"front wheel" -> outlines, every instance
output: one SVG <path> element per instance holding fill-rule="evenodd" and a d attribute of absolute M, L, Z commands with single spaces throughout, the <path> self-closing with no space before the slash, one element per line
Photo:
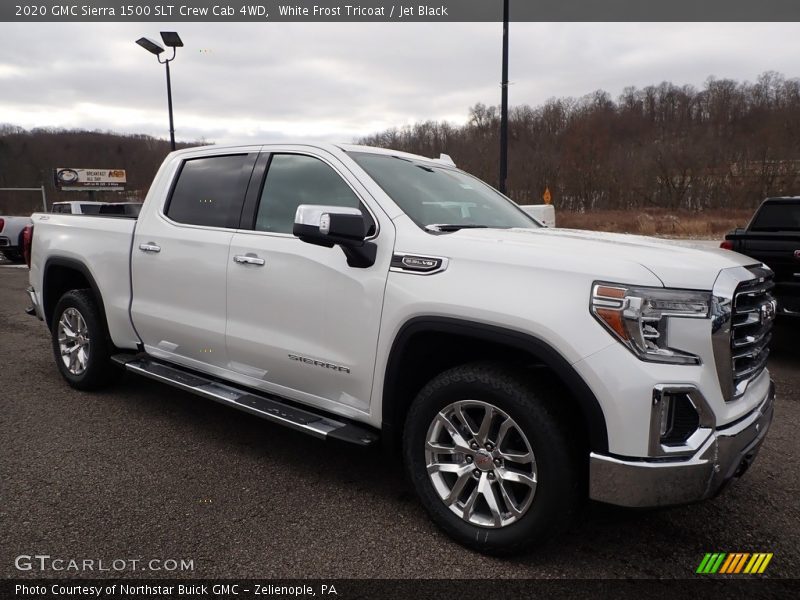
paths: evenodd
<path fill-rule="evenodd" d="M 532 382 L 528 374 L 491 363 L 478 363 L 454 368 L 439 375 L 423 388 L 408 411 L 404 439 L 404 456 L 407 471 L 423 504 L 436 523 L 458 542 L 482 552 L 497 554 L 520 552 L 544 541 L 567 526 L 580 501 L 581 479 L 580 455 L 575 444 L 570 442 L 568 425 L 558 408 L 558 389 L 544 381 Z"/>
<path fill-rule="evenodd" d="M 62 295 L 55 308 L 51 324 L 52 346 L 56 363 L 62 376 L 72 387 L 83 390 L 99 389 L 112 381 L 118 373 L 118 369 L 110 361 L 111 344 L 107 337 L 102 315 L 90 291 L 86 290 L 71 290 Z"/>

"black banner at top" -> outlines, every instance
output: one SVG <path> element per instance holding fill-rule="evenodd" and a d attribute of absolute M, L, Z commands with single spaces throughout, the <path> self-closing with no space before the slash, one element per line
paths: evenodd
<path fill-rule="evenodd" d="M 489 22 L 502 20 L 503 0 L 336 0 L 194 0 L 185 2 L 142 0 L 85 0 L 74 2 L 59 0 L 34 0 L 30 1 L 4 0 L 0 3 L 0 22 L 266 22 L 270 21 L 291 22 Z M 509 0 L 510 21 L 523 22 L 657 22 L 661 21 L 700 22 L 800 21 L 800 1 L 794 0 Z"/>

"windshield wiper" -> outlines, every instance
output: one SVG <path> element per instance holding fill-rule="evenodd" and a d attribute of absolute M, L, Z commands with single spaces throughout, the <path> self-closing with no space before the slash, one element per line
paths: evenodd
<path fill-rule="evenodd" d="M 470 224 L 430 224 L 425 226 L 425 229 L 429 231 L 444 232 L 453 232 L 465 229 L 488 228 L 488 225 Z"/>

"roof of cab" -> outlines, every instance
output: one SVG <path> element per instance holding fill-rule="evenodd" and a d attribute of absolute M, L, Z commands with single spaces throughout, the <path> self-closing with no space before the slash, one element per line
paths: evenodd
<path fill-rule="evenodd" d="M 327 142 L 291 141 L 284 142 L 264 142 L 260 144 L 249 143 L 217 145 L 196 146 L 175 151 L 170 154 L 178 156 L 211 149 L 223 151 L 248 147 L 261 146 L 268 147 L 273 145 L 288 146 L 306 146 L 328 151 L 335 154 L 339 151 L 350 152 L 361 152 L 395 156 L 416 160 L 437 162 L 441 159 L 427 157 L 397 150 L 354 144 L 339 144 Z"/>

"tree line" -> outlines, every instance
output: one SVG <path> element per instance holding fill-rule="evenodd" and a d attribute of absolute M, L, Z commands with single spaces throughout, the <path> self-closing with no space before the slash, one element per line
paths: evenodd
<path fill-rule="evenodd" d="M 143 199 L 158 168 L 171 149 L 168 141 L 145 135 L 122 135 L 109 132 L 39 128 L 28 130 L 12 125 L 0 125 L 0 188 L 45 186 L 48 206 L 54 201 L 89 200 L 88 192 L 67 192 L 57 191 L 54 184 L 53 170 L 58 167 L 110 169 L 125 169 L 127 177 L 126 192 L 94 192 L 92 199 L 102 201 L 123 201 Z M 26 192 L 0 192 L 0 215 L 25 215 L 41 209 L 41 194 Z M 190 144 L 178 144 L 179 149 Z"/>
<path fill-rule="evenodd" d="M 552 98 L 540 106 L 513 106 L 509 116 L 509 195 L 520 203 L 539 203 L 547 187 L 557 208 L 571 210 L 666 208 L 699 211 L 728 208 L 751 209 L 765 196 L 800 194 L 800 79 L 789 79 L 776 72 L 764 72 L 754 83 L 709 77 L 702 88 L 665 82 L 640 89 L 630 86 L 615 100 L 602 89 L 581 98 Z M 142 200 L 158 168 L 169 151 L 169 142 L 146 135 L 122 135 L 108 132 L 36 128 L 29 131 L 12 125 L 0 125 L 0 187 L 46 187 L 48 201 L 89 199 L 86 193 L 56 191 L 51 170 L 57 167 L 118 168 L 127 170 L 127 193 L 96 193 L 95 200 Z M 449 153 L 461 168 L 496 186 L 498 179 L 500 114 L 498 107 L 475 104 L 470 110 L 466 125 L 427 121 L 401 128 L 394 128 L 359 139 L 360 143 L 403 150 L 429 156 Z M 37 194 L 0 192 L 0 214 L 27 214 L 41 207 Z"/>
<path fill-rule="evenodd" d="M 751 208 L 766 196 L 800 194 L 800 79 L 788 79 L 776 72 L 764 72 L 754 83 L 709 77 L 702 88 L 665 82 L 640 89 L 628 86 L 616 100 L 602 89 L 581 98 L 554 98 L 537 107 L 521 105 L 509 110 L 509 195 L 520 203 L 540 203 L 544 190 L 549 187 L 555 206 L 569 210 L 666 208 L 699 211 L 724 208 Z M 359 143 L 393 148 L 429 156 L 449 153 L 460 167 L 496 186 L 498 181 L 500 108 L 476 103 L 465 125 L 426 121 L 402 128 L 394 128 L 360 139 Z"/>

